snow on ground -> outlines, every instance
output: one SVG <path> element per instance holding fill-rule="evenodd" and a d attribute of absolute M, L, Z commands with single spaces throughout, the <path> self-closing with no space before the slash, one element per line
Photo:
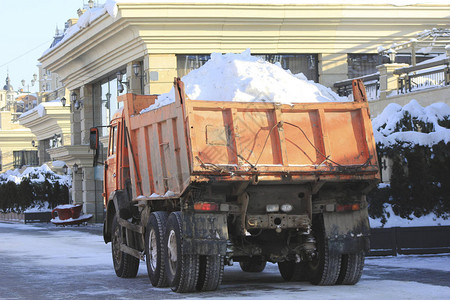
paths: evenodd
<path fill-rule="evenodd" d="M 435 270 L 439 270 L 443 271 L 450 272 L 450 256 L 446 254 L 442 254 L 438 255 L 432 254 L 434 255 L 401 255 L 393 257 L 378 256 L 370 257 L 366 258 L 366 264 L 380 266 L 387 266 L 401 268 L 428 269 Z"/>
<path fill-rule="evenodd" d="M 274 102 L 284 104 L 315 102 L 350 101 L 345 97 L 340 97 L 329 88 L 307 79 L 302 73 L 294 75 L 288 70 L 284 70 L 279 63 L 273 64 L 251 54 L 249 49 L 239 54 L 231 53 L 212 53 L 210 59 L 201 67 L 188 73 L 182 80 L 185 85 L 186 96 L 191 100 L 227 101 L 252 102 Z M 170 92 L 159 96 L 155 103 L 140 112 L 143 113 L 174 102 L 175 98 L 174 86 Z"/>
<path fill-rule="evenodd" d="M 146 272 L 145 263 L 141 263 L 137 278 L 131 279 L 117 278 L 113 269 L 110 244 L 104 244 L 101 234 L 101 229 L 98 225 L 58 228 L 50 224 L 31 225 L 0 223 L 0 266 L 9 270 L 0 273 L 0 279 L 3 283 L 0 289 L 3 298 L 23 299 L 31 293 L 33 299 L 62 299 L 67 297 L 77 299 L 148 299 L 149 295 L 158 299 L 243 299 L 318 299 L 322 300 L 331 299 L 446 299 L 450 293 L 450 288 L 445 278 L 450 270 L 450 255 L 433 255 L 386 257 L 370 257 L 366 259 L 366 267 L 360 282 L 354 286 L 315 286 L 305 282 L 295 283 L 282 281 L 276 265 L 270 263 L 262 273 L 245 273 L 240 270 L 238 263 L 231 267 L 225 267 L 223 283 L 217 291 L 212 292 L 188 294 L 178 294 L 171 292 L 169 288 L 155 288 L 150 285 Z M 438 277 L 429 281 L 422 280 L 422 273 Z M 408 279 L 403 278 L 402 274 L 408 275 Z"/>
<path fill-rule="evenodd" d="M 387 217 L 387 222 L 383 225 L 380 219 L 375 219 L 369 218 L 371 228 L 376 228 L 407 227 L 414 227 L 437 226 L 450 226 L 450 218 L 445 219 L 441 217 L 437 217 L 436 215 L 432 213 L 425 216 L 420 217 L 416 217 L 413 215 L 410 216 L 411 220 L 405 219 L 398 216 L 394 213 L 390 205 L 386 204 L 385 207 L 386 214 L 390 217 Z"/>
<path fill-rule="evenodd" d="M 0 223 L 0 228 L 9 228 L 23 231 L 24 236 L 19 236 L 13 233 L 1 233 L 0 256 L 3 253 L 17 257 L 20 263 L 20 257 L 33 255 L 41 257 L 44 259 L 36 260 L 36 264 L 56 266 L 63 266 L 67 268 L 74 266 L 85 266 L 103 264 L 111 264 L 110 244 L 107 247 L 100 236 L 75 230 L 57 231 L 48 230 L 44 228 L 32 225 Z M 43 231 L 45 235 L 26 234 L 27 230 L 38 231 Z M 52 229 L 56 227 L 51 224 L 49 224 Z"/>

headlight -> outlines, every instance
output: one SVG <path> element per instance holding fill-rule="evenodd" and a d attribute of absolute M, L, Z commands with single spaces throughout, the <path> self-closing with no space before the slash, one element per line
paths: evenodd
<path fill-rule="evenodd" d="M 279 210 L 279 204 L 268 204 L 270 205 L 266 205 L 266 212 L 278 212 Z"/>
<path fill-rule="evenodd" d="M 286 212 L 286 213 L 291 211 L 293 210 L 293 206 L 290 204 L 283 204 L 281 207 L 281 211 Z"/>

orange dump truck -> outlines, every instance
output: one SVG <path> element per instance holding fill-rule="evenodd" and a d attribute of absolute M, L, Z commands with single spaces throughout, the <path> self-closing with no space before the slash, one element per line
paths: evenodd
<path fill-rule="evenodd" d="M 308 280 L 316 285 L 355 284 L 360 278 L 366 252 L 369 248 L 369 226 L 366 194 L 379 180 L 376 152 L 367 101 L 362 97 L 355 102 L 300 103 L 291 105 L 282 105 L 274 103 L 248 103 L 188 100 L 185 95 L 183 83 L 178 78 L 174 83 L 176 99 L 174 103 L 140 114 L 141 110 L 155 102 L 156 96 L 127 94 L 118 98 L 125 106 L 115 114 L 110 127 L 108 155 L 104 165 L 104 194 L 107 211 L 104 227 L 104 241 L 112 243 L 112 254 L 115 271 L 118 277 L 136 277 L 140 259 L 146 261 L 150 282 L 157 287 L 170 286 L 175 292 L 209 291 L 217 289 L 221 282 L 224 266 L 239 262 L 241 269 L 247 272 L 262 272 L 267 262 L 277 263 L 282 277 L 288 281 Z M 91 131 L 91 148 L 98 146 L 98 132 L 94 127 Z"/>

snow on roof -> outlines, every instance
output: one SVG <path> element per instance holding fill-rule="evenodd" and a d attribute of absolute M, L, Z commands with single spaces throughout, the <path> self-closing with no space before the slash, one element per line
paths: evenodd
<path fill-rule="evenodd" d="M 71 37 L 83 29 L 89 26 L 93 22 L 100 17 L 107 13 L 112 17 L 115 18 L 117 14 L 118 10 L 116 3 L 116 1 L 112 0 L 107 0 L 105 4 L 101 6 L 88 9 L 81 15 L 76 24 L 73 25 L 67 29 L 64 33 L 64 37 L 57 43 L 52 47 L 46 50 L 42 55 L 45 55 L 51 51 L 55 48 L 62 44 Z"/>
<path fill-rule="evenodd" d="M 28 115 L 32 113 L 33 112 L 37 111 L 39 117 L 43 117 L 45 114 L 45 107 L 49 107 L 62 106 L 62 104 L 59 98 L 58 99 L 47 102 L 43 102 L 38 105 L 32 109 L 29 110 L 23 113 L 19 116 L 19 119 Z"/>
<path fill-rule="evenodd" d="M 272 64 L 256 56 L 252 56 L 249 49 L 239 54 L 231 53 L 224 54 L 218 53 L 211 53 L 211 59 L 201 67 L 192 71 L 182 78 L 185 85 L 186 96 L 191 100 L 229 101 L 248 102 L 273 102 L 285 104 L 312 102 L 349 101 L 346 97 L 340 97 L 330 89 L 306 78 L 302 73 L 294 75 L 288 70 L 284 70 L 279 63 Z M 143 113 L 174 102 L 175 98 L 174 87 L 170 92 L 159 96 L 154 104 L 140 112 Z"/>
<path fill-rule="evenodd" d="M 398 6 L 404 6 L 418 4 L 448 4 L 448 0 L 279 0 L 275 1 L 271 0 L 117 0 L 117 4 L 124 3 L 221 3 L 234 4 L 238 3 L 247 4 L 268 4 L 275 5 L 298 4 L 335 4 L 339 5 L 346 4 L 384 4 Z"/>
<path fill-rule="evenodd" d="M 395 103 L 391 103 L 385 108 L 381 114 L 372 120 L 375 138 L 376 142 L 386 146 L 394 145 L 398 142 L 403 143 L 415 144 L 425 146 L 431 146 L 442 141 L 446 143 L 450 142 L 450 129 L 441 126 L 438 121 L 446 119 L 450 119 L 450 106 L 444 103 L 440 102 L 432 104 L 424 108 L 415 100 L 411 100 L 408 104 L 403 107 Z M 432 124 L 433 128 L 433 132 L 427 133 L 415 131 L 398 131 L 398 126 L 406 113 L 410 114 L 411 118 L 426 123 Z"/>
<path fill-rule="evenodd" d="M 263 4 L 278 5 L 301 4 L 305 5 L 309 4 L 314 5 L 326 5 L 330 4 L 341 5 L 356 5 L 360 4 L 373 5 L 382 5 L 405 6 L 420 4 L 448 4 L 448 0 L 279 0 L 275 1 L 271 0 L 116 0 L 107 0 L 104 5 L 87 9 L 80 17 L 77 23 L 73 25 L 66 30 L 62 39 L 54 45 L 47 49 L 42 55 L 44 56 L 73 36 L 80 31 L 88 26 L 97 19 L 106 13 L 108 13 L 111 17 L 116 18 L 118 11 L 118 4 L 137 3 L 183 3 L 206 4 Z"/>

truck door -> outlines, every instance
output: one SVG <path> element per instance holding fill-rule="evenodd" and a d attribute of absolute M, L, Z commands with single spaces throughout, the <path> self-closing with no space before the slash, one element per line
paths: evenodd
<path fill-rule="evenodd" d="M 106 198 L 108 199 L 111 192 L 117 189 L 117 159 L 117 135 L 118 127 L 116 123 L 110 127 L 108 154 L 105 164 L 104 189 L 106 193 Z"/>

